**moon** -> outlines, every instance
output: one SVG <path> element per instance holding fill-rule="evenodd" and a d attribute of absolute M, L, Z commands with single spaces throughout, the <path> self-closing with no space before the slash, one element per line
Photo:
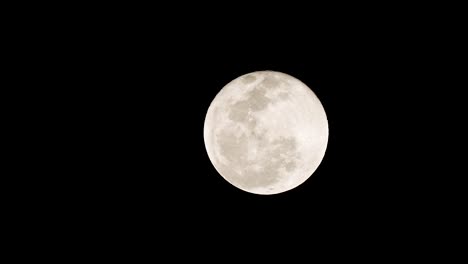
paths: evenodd
<path fill-rule="evenodd" d="M 240 76 L 223 87 L 213 100 L 208 109 L 204 125 L 204 140 L 207 153 L 214 167 L 223 178 L 237 188 L 250 193 L 265 195 L 281 193 L 292 189 L 304 183 L 316 170 L 324 157 L 328 141 L 328 123 L 325 111 L 320 101 L 310 88 L 299 80 L 287 74 L 273 71 L 257 71 Z"/>

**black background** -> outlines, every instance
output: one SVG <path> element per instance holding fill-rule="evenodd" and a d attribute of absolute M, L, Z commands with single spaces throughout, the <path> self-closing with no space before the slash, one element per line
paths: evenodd
<path fill-rule="evenodd" d="M 274 15 L 242 12 L 246 17 L 221 11 L 211 13 L 206 17 L 196 12 L 165 16 L 147 11 L 115 12 L 103 9 L 60 27 L 58 41 L 48 45 L 58 56 L 52 62 L 60 77 L 56 82 L 61 87 L 59 103 L 64 111 L 56 137 L 64 137 L 58 153 L 74 153 L 60 157 L 59 175 L 71 175 L 59 180 L 61 196 L 59 213 L 80 237 L 86 237 L 98 244 L 117 244 L 131 241 L 143 247 L 151 247 L 161 243 L 169 248 L 189 248 L 204 241 L 223 245 L 243 238 L 242 247 L 253 250 L 263 244 L 288 245 L 298 240 L 325 245 L 338 242 L 348 246 L 375 249 L 393 241 L 405 249 L 414 241 L 434 236 L 427 229 L 441 191 L 433 188 L 436 179 L 422 170 L 431 162 L 427 155 L 436 144 L 425 144 L 433 138 L 426 133 L 428 118 L 442 122 L 428 97 L 440 96 L 431 87 L 438 77 L 431 74 L 431 66 L 437 59 L 428 44 L 437 25 L 413 16 L 415 11 L 399 12 L 398 18 L 381 8 L 374 12 L 366 12 L 357 7 L 351 12 L 345 7 L 330 10 L 325 14 L 317 9 L 304 8 L 302 13 L 280 7 Z M 323 103 L 329 121 L 329 139 L 326 154 L 318 169 L 305 183 L 290 191 L 276 195 L 254 195 L 237 189 L 225 181 L 212 166 L 204 147 L 203 128 L 205 115 L 212 100 L 225 84 L 243 74 L 260 70 L 273 70 L 290 74 L 307 84 Z M 50 33 L 57 38 L 57 29 Z"/>
<path fill-rule="evenodd" d="M 355 224 L 367 231 L 370 226 L 389 223 L 391 218 L 399 216 L 391 213 L 409 209 L 405 188 L 412 183 L 410 168 L 405 168 L 405 160 L 408 150 L 405 137 L 412 137 L 406 130 L 408 117 L 402 117 L 407 89 L 403 61 L 399 61 L 401 50 L 395 50 L 390 43 L 375 36 L 352 34 L 339 37 L 302 33 L 281 36 L 272 25 L 265 35 L 274 34 L 273 37 L 250 34 L 238 37 L 234 30 L 225 32 L 225 36 L 211 35 L 206 39 L 196 33 L 181 40 L 181 45 L 157 47 L 152 43 L 132 44 L 122 53 L 120 44 L 115 47 L 103 47 L 103 62 L 96 72 L 101 83 L 93 83 L 89 88 L 89 96 L 94 97 L 93 113 L 89 113 L 97 129 L 89 132 L 94 145 L 89 149 L 100 171 L 92 171 L 89 185 L 96 183 L 95 192 L 99 206 L 94 207 L 97 211 L 110 210 L 110 214 L 134 215 L 137 219 L 161 221 L 178 231 L 205 233 L 204 229 L 214 232 L 244 232 L 246 237 L 252 232 L 271 234 L 277 233 L 322 232 L 326 229 L 348 231 Z M 298 188 L 280 195 L 268 196 L 253 195 L 236 189 L 217 174 L 206 153 L 203 140 L 204 117 L 211 101 L 222 87 L 237 76 L 256 70 L 273 70 L 287 73 L 303 81 L 314 91 L 323 103 L 329 120 L 330 138 L 325 158 L 319 168 L 309 180 Z M 197 47 L 190 43 L 202 38 Z"/>

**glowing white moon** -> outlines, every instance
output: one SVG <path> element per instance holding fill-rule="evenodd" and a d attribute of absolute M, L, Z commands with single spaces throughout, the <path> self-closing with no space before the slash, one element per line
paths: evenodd
<path fill-rule="evenodd" d="M 284 73 L 269 71 L 258 71 L 241 76 L 230 82 L 219 92 L 210 105 L 205 119 L 204 130 L 204 138 L 206 150 L 213 165 L 223 178 L 233 185 L 245 191 L 258 194 L 275 194 L 287 191 L 298 186 L 307 180 L 320 164 L 324 156 L 328 140 L 328 122 L 323 106 L 315 94 L 303 83 L 297 79 Z"/>

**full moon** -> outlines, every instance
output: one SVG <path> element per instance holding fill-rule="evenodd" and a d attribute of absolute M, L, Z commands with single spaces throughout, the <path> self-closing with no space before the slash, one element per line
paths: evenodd
<path fill-rule="evenodd" d="M 204 125 L 204 141 L 209 158 L 217 171 L 223 178 L 234 186 L 247 192 L 264 195 L 281 193 L 292 189 L 304 183 L 316 170 L 324 157 L 328 140 L 328 121 L 323 107 L 320 101 L 310 88 L 296 78 L 283 73 L 272 71 L 257 71 L 240 76 L 223 87 L 213 100 L 207 112 Z"/>

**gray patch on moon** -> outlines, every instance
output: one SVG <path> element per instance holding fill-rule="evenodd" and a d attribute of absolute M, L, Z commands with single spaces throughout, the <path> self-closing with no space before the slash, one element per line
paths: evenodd
<path fill-rule="evenodd" d="M 221 155 L 229 161 L 231 162 L 236 161 L 237 158 L 244 156 L 247 151 L 247 136 L 244 134 L 238 136 L 230 130 L 225 128 L 221 131 L 219 135 L 217 135 L 217 140 L 221 150 Z M 220 137 L 224 140 L 219 140 Z"/>
<path fill-rule="evenodd" d="M 236 122 L 245 122 L 245 121 L 247 117 L 250 106 L 250 103 L 247 101 L 239 101 L 232 106 L 229 112 L 228 118 L 233 121 Z"/>
<path fill-rule="evenodd" d="M 234 121 L 240 122 L 247 117 L 246 116 L 249 111 L 260 111 L 266 108 L 268 104 L 272 103 L 271 99 L 266 96 L 267 91 L 266 86 L 270 91 L 270 89 L 279 88 L 276 86 L 268 86 L 270 87 L 264 85 L 265 80 L 263 80 L 261 84 L 255 86 L 251 91 L 247 92 L 247 99 L 241 100 L 231 105 L 229 117 Z"/>
<path fill-rule="evenodd" d="M 272 186 L 282 180 L 283 175 L 282 170 L 289 172 L 293 172 L 297 167 L 297 158 L 299 154 L 297 151 L 297 142 L 293 137 L 285 138 L 281 137 L 270 142 L 264 138 L 251 140 L 245 134 L 239 137 L 234 136 L 231 131 L 224 129 L 217 138 L 217 143 L 220 147 L 221 153 L 229 162 L 228 166 L 222 165 L 220 169 L 225 176 L 230 182 L 247 190 L 255 188 Z M 252 144 L 256 144 L 256 153 L 258 153 L 252 160 L 248 159 L 247 155 L 249 148 Z"/>
<path fill-rule="evenodd" d="M 268 75 L 266 75 L 261 84 L 265 87 L 269 88 L 273 88 L 278 87 L 280 83 L 278 79 L 270 74 Z"/>
<path fill-rule="evenodd" d="M 245 84 L 249 84 L 255 81 L 256 79 L 256 77 L 250 74 L 248 75 L 247 75 L 242 78 L 242 82 Z"/>
<path fill-rule="evenodd" d="M 247 99 L 239 101 L 235 103 L 230 107 L 229 112 L 229 117 L 232 121 L 244 123 L 245 122 L 250 111 L 259 111 L 265 109 L 270 102 L 270 101 L 265 95 L 266 92 L 264 88 L 258 86 L 253 89 L 247 93 Z"/>
<path fill-rule="evenodd" d="M 247 102 L 249 103 L 249 108 L 253 111 L 259 111 L 265 109 L 270 102 L 269 98 L 265 97 L 266 91 L 263 87 L 258 87 L 258 86 L 248 93 L 249 98 L 248 96 Z"/>

